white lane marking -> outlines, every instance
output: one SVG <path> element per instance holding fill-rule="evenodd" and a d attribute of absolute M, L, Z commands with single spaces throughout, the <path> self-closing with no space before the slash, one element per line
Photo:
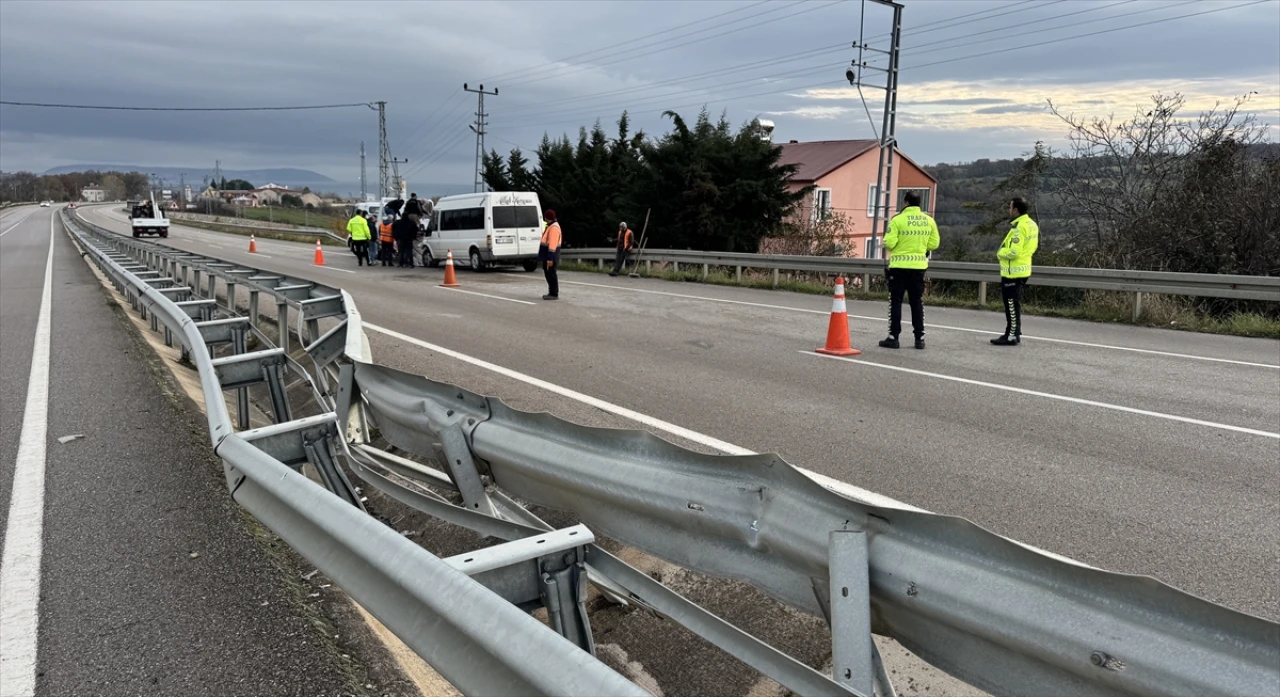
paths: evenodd
<path fill-rule="evenodd" d="M 28 696 L 35 692 L 42 548 L 51 338 L 51 308 L 54 232 L 54 217 L 51 215 L 49 243 L 41 302 L 35 334 L 27 397 L 16 459 L 3 553 L 0 563 L 0 695 Z"/>
<path fill-rule="evenodd" d="M 431 287 L 442 290 L 455 292 L 495 299 L 516 303 L 531 305 L 536 305 L 537 303 L 528 301 L 509 298 L 483 293 L 455 288 L 447 288 L 437 285 Z"/>
<path fill-rule="evenodd" d="M 1259 436 L 1280 439 L 1280 432 L 1273 432 L 1226 424 L 1114 404 L 1021 388 L 903 367 L 870 362 L 865 360 L 826 355 L 802 350 L 798 352 L 804 355 L 835 360 L 865 366 L 901 372 L 965 384 L 1045 398 L 1168 420 Z"/>
<path fill-rule="evenodd" d="M 1031 336 L 1024 335 L 1023 340 L 1050 342 L 1077 346 L 1139 353 L 1169 357 L 1280 370 L 1280 364 L 1269 364 L 1213 357 L 1086 342 L 1039 336 Z M 829 315 L 828 311 L 708 297 L 610 285 L 565 280 L 561 283 L 649 294 L 719 303 L 741 305 L 803 313 Z M 995 336 L 1000 332 L 987 330 L 934 324 L 930 323 L 927 327 L 954 331 L 967 332 Z M 882 323 L 886 321 L 884 317 L 874 317 L 849 314 L 849 318 Z"/>
<path fill-rule="evenodd" d="M 720 451 L 730 455 L 755 455 L 753 451 L 618 405 L 504 367 L 367 322 L 362 322 L 363 329 L 371 330 L 539 388 L 673 435 Z M 841 495 L 876 507 L 930 513 L 926 510 L 798 466 L 797 470 L 825 488 Z M 1005 538 L 1029 550 L 1063 562 L 1087 568 L 1093 568 L 1076 560 L 1011 539 Z"/>
<path fill-rule="evenodd" d="M 335 271 L 343 272 L 348 273 L 357 273 L 353 270 L 344 269 L 325 265 L 319 265 L 313 264 L 313 267 L 319 269 Z"/>
<path fill-rule="evenodd" d="M 28 219 L 33 213 L 29 213 L 19 220 L 13 225 L 4 231 L 0 233 L 0 237 L 2 237 L 10 232 L 16 228 Z"/>

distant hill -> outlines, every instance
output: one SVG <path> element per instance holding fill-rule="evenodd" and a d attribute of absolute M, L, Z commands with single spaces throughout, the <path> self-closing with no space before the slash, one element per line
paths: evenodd
<path fill-rule="evenodd" d="M 185 173 L 187 182 L 199 184 L 205 176 L 212 176 L 212 168 L 207 166 L 199 167 L 161 167 L 137 165 L 111 164 L 71 164 L 48 169 L 44 174 L 63 174 L 76 172 L 95 171 L 103 172 L 112 171 L 154 174 L 166 180 L 172 180 L 175 186 L 181 175 Z M 243 170 L 223 169 L 221 174 L 228 179 L 244 179 L 258 185 L 273 182 L 292 187 L 297 183 L 304 183 L 310 185 L 335 183 L 334 179 L 310 170 L 291 168 L 273 168 L 269 169 Z"/>

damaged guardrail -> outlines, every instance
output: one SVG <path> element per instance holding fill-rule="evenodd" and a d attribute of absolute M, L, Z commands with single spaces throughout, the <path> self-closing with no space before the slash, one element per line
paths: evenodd
<path fill-rule="evenodd" d="M 175 289 L 173 279 L 140 269 L 129 256 L 118 251 L 110 233 L 79 230 L 79 223 L 63 217 L 64 225 L 102 272 L 144 313 L 179 339 L 200 375 L 212 445 L 224 463 L 228 486 L 233 498 L 339 585 L 465 694 L 522 695 L 645 695 L 649 694 L 468 575 L 455 564 L 438 558 L 321 487 L 290 466 L 301 458 L 315 461 L 337 431 L 324 429 L 337 421 L 332 413 L 236 434 L 224 398 L 218 368 L 207 347 L 208 305 L 184 305 L 167 297 Z M 288 465 L 257 446 L 270 440 L 273 452 L 301 451 Z M 133 251 L 158 263 L 158 251 L 134 245 Z M 505 561 L 536 559 L 507 551 Z M 505 568 L 500 558 L 489 570 Z"/>

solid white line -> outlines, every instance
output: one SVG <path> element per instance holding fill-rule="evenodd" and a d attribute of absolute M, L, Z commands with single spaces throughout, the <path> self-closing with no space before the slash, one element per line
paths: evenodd
<path fill-rule="evenodd" d="M 644 425 L 731 455 L 755 455 L 753 451 L 727 442 L 543 380 L 431 343 L 364 321 L 362 327 L 490 371 Z M 797 466 L 798 471 L 825 488 L 848 498 L 877 507 L 929 513 L 929 511 Z M 1091 568 L 1081 562 L 1014 540 L 1010 540 L 1022 547 L 1066 563 Z"/>
<path fill-rule="evenodd" d="M 353 270 L 349 270 L 325 265 L 319 265 L 313 264 L 313 266 L 319 269 L 329 270 L 342 272 L 349 273 L 357 273 Z"/>
<path fill-rule="evenodd" d="M 1108 403 L 998 384 L 897 366 L 869 362 L 864 360 L 814 353 L 807 351 L 797 351 L 801 354 L 840 361 L 864 366 L 884 369 L 999 390 L 1096 407 L 1185 423 L 1260 436 L 1280 439 L 1280 433 L 1202 420 Z"/>
<path fill-rule="evenodd" d="M 0 571 L 0 695 L 21 697 L 35 694 L 40 580 L 42 550 L 50 356 L 54 219 L 51 215 L 49 244 L 41 302 L 35 334 L 27 395 L 13 478 L 12 491 Z"/>
<path fill-rule="evenodd" d="M 1169 357 L 1280 370 L 1280 364 L 1268 364 L 1213 357 L 1086 342 L 1038 336 L 1023 335 L 1023 340 L 1048 342 L 1085 347 L 1124 351 Z M 565 284 L 586 286 L 696 300 L 822 315 L 829 315 L 830 311 L 816 310 L 785 306 L 658 291 L 653 290 L 564 280 Z M 982 334 L 994 336 L 1000 333 L 996 331 L 944 325 L 928 324 L 929 328 Z M 874 317 L 849 314 L 848 318 L 876 322 L 886 322 L 885 317 Z"/>
<path fill-rule="evenodd" d="M 536 305 L 537 303 L 477 292 L 454 288 L 448 288 L 436 285 L 432 287 L 442 290 L 450 291 L 500 300 L 529 305 Z"/>

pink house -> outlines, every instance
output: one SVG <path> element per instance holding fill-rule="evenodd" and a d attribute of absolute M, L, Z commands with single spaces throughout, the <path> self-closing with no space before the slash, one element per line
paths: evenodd
<path fill-rule="evenodd" d="M 871 238 L 875 207 L 879 199 L 875 193 L 879 155 L 878 140 L 841 140 L 799 143 L 795 140 L 781 146 L 783 152 L 779 164 L 799 164 L 799 169 L 790 181 L 790 190 L 796 191 L 812 185 L 816 187 L 811 197 L 797 212 L 798 222 L 822 220 L 833 211 L 843 214 L 851 222 L 844 232 L 843 250 L 846 256 L 866 258 L 878 256 Z M 917 191 L 922 197 L 922 209 L 933 215 L 935 207 L 938 180 L 895 148 L 890 191 L 894 192 L 897 205 L 887 214 L 892 217 L 902 206 L 903 195 L 908 191 Z"/>

